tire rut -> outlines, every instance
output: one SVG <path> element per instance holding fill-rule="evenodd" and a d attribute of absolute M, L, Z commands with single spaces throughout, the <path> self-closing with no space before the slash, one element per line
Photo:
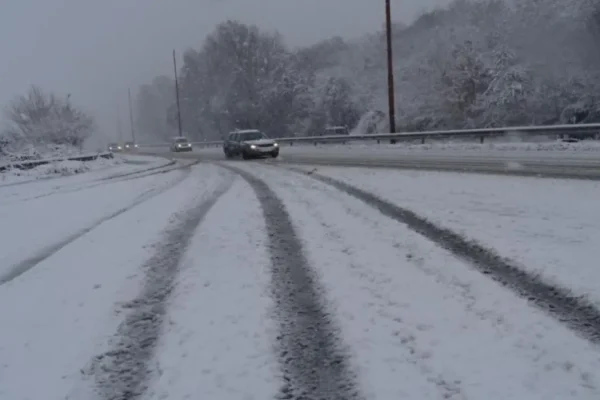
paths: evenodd
<path fill-rule="evenodd" d="M 121 178 L 130 177 L 137 175 L 140 175 L 152 172 L 152 173 L 148 175 L 153 175 L 157 173 L 161 173 L 163 171 L 155 171 L 160 170 L 164 168 L 170 168 L 165 171 L 169 171 L 174 169 L 181 168 L 176 166 L 176 160 L 172 160 L 167 163 L 139 171 L 135 171 L 126 173 L 118 174 L 98 179 L 100 181 L 121 180 Z"/>
<path fill-rule="evenodd" d="M 593 343 L 600 344 L 600 311 L 582 296 L 577 296 L 567 289 L 545 281 L 541 278 L 525 271 L 511 261 L 500 256 L 496 252 L 449 229 L 441 227 L 412 211 L 382 199 L 373 194 L 342 181 L 315 173 L 315 170 L 307 171 L 291 167 L 284 167 L 290 171 L 309 176 L 360 200 L 388 217 L 401 223 L 467 262 L 480 272 L 508 288 L 581 336 Z"/>
<path fill-rule="evenodd" d="M 167 309 L 167 300 L 173 289 L 175 279 L 179 271 L 179 265 L 192 237 L 204 218 L 221 197 L 232 187 L 233 178 L 221 186 L 207 199 L 195 207 L 180 214 L 176 224 L 165 231 L 163 240 L 151 258 L 144 264 L 145 278 L 141 292 L 134 300 L 125 306 L 131 310 L 118 329 L 111 343 L 111 350 L 94 358 L 85 373 L 94 377 L 97 393 L 102 400 L 131 400 L 141 398 L 148 388 L 148 382 L 153 372 L 149 364 L 153 357 Z"/>
<path fill-rule="evenodd" d="M 240 175 L 253 189 L 261 205 L 267 228 L 271 258 L 271 285 L 279 327 L 276 346 L 284 380 L 278 399 L 314 400 L 341 400 L 362 399 L 347 357 L 341 345 L 341 341 L 331 316 L 326 308 L 317 279 L 304 254 L 303 249 L 284 204 L 269 187 L 265 182 L 249 173 L 235 167 L 219 164 L 223 167 Z"/>
<path fill-rule="evenodd" d="M 64 239 L 40 251 L 35 255 L 16 264 L 6 273 L 0 276 L 0 286 L 11 281 L 35 267 L 38 264 L 48 258 L 86 234 L 92 231 L 104 223 L 115 218 L 141 204 L 163 193 L 181 183 L 188 175 L 186 174 L 181 177 L 177 180 L 165 186 L 158 189 L 151 189 L 143 193 L 132 203 L 127 206 L 116 211 L 100 219 L 89 226 L 78 231 Z"/>
<path fill-rule="evenodd" d="M 414 328 L 418 330 L 418 326 L 406 327 L 398 315 L 391 313 L 383 317 L 391 319 L 395 322 L 396 328 L 392 334 L 400 340 L 395 345 L 406 350 L 405 356 L 407 361 L 418 369 L 435 391 L 439 392 L 441 398 L 448 399 L 457 398 L 458 395 L 464 396 L 465 391 L 459 379 L 451 372 L 445 371 L 432 362 L 430 350 L 417 339 Z M 351 231 L 342 229 L 330 222 L 328 213 L 319 207 L 317 202 L 309 200 L 306 193 L 311 190 L 317 191 L 317 188 L 296 185 L 285 182 L 285 187 L 305 209 L 306 215 L 318 222 L 320 226 L 327 236 L 328 247 L 337 248 L 342 253 L 349 256 L 349 260 L 345 260 L 349 275 L 359 275 L 361 280 L 374 281 L 381 279 L 370 270 L 365 270 L 361 264 L 353 262 L 352 258 L 356 256 L 352 249 L 347 249 L 349 245 L 345 236 Z M 364 215 L 358 212 L 340 198 L 346 194 L 333 189 L 325 192 L 328 200 L 335 202 L 350 218 L 365 218 Z M 369 293 L 370 301 L 375 304 L 381 302 L 387 307 L 396 302 L 387 292 L 366 285 L 362 288 Z M 379 234 L 377 224 L 365 219 L 361 219 L 361 222 L 367 230 L 366 235 L 373 238 Z M 433 274 L 415 262 L 419 269 L 430 276 Z M 442 284 L 449 286 L 453 284 L 457 286 L 455 282 L 446 281 Z M 440 276 L 435 276 L 436 281 L 441 282 Z M 464 292 L 464 288 L 460 288 L 460 292 Z M 379 321 L 373 323 L 379 326 Z M 323 191 L 318 193 L 323 196 Z"/>

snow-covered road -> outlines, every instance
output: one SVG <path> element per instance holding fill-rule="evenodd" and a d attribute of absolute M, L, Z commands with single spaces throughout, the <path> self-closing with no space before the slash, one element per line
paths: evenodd
<path fill-rule="evenodd" d="M 364 399 L 600 399 L 600 287 L 594 261 L 599 257 L 600 183 L 433 173 L 301 166 L 294 170 L 283 164 L 225 162 L 171 167 L 164 173 L 144 173 L 98 182 L 98 176 L 79 177 L 75 183 L 34 187 L 26 184 L 10 187 L 10 195 L 0 196 L 0 335 L 0 400 L 58 399 L 87 400 L 130 399 L 273 399 L 277 398 Z"/>
<path fill-rule="evenodd" d="M 487 146 L 417 146 L 386 145 L 342 146 L 329 145 L 319 146 L 296 145 L 292 146 L 283 144 L 277 162 L 284 164 L 294 164 L 348 167 L 375 168 L 482 173 L 500 175 L 562 178 L 594 180 L 600 180 L 600 147 L 596 142 L 589 144 L 580 143 L 568 144 L 559 143 L 551 146 L 520 146 L 516 144 L 505 147 Z M 221 147 L 195 148 L 193 152 L 176 154 L 176 158 L 199 159 L 207 161 L 223 161 L 225 157 Z M 155 147 L 143 150 L 148 153 L 169 157 L 173 155 L 165 149 Z"/>
<path fill-rule="evenodd" d="M 600 268 L 596 263 L 600 253 L 598 246 L 600 242 L 600 183 L 574 180 L 497 177 L 491 178 L 483 175 L 411 171 L 378 171 L 356 168 L 297 167 L 306 171 L 314 171 L 322 175 L 337 178 L 411 210 L 439 225 L 450 229 L 496 250 L 498 254 L 516 261 L 521 268 L 567 287 L 580 295 L 585 295 L 600 308 Z"/>

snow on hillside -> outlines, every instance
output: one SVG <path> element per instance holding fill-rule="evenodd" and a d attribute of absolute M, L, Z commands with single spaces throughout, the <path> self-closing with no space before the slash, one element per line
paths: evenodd
<path fill-rule="evenodd" d="M 600 105 L 597 94 L 600 87 L 600 54 L 597 50 L 600 29 L 598 1 L 583 1 L 564 6 L 564 2 L 556 0 L 456 0 L 447 6 L 424 13 L 410 25 L 395 24 L 393 30 L 396 124 L 399 131 L 407 131 L 600 122 Z M 291 48 L 280 35 L 237 21 L 227 21 L 219 24 L 202 45 L 185 53 L 181 69 L 182 123 L 192 140 L 217 140 L 234 128 L 259 128 L 273 137 L 322 134 L 325 126 L 345 126 L 354 133 L 383 132 L 389 130 L 387 116 L 386 41 L 381 31 L 354 40 L 333 37 L 303 48 Z M 154 139 L 168 136 L 169 130 L 177 127 L 177 115 L 172 96 L 175 84 L 170 78 L 160 77 L 141 88 L 137 97 L 139 131 Z"/>

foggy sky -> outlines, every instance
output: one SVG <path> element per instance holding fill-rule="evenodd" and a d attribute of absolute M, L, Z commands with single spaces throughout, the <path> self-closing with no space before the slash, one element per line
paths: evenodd
<path fill-rule="evenodd" d="M 330 36 L 356 37 L 364 33 L 378 30 L 383 25 L 384 11 L 384 0 L 0 0 L 0 105 L 4 105 L 13 95 L 22 93 L 33 83 L 61 94 L 71 93 L 73 101 L 83 106 L 96 117 L 103 133 L 114 137 L 116 128 L 115 116 L 119 108 L 124 127 L 128 127 L 127 94 L 128 86 L 134 94 L 139 85 L 160 74 L 172 74 L 171 50 L 175 48 L 179 55 L 189 47 L 199 48 L 205 36 L 219 23 L 229 18 L 256 24 L 263 28 L 280 31 L 292 46 L 309 44 Z M 421 12 L 437 4 L 445 4 L 450 0 L 392 0 L 393 20 L 409 22 Z"/>

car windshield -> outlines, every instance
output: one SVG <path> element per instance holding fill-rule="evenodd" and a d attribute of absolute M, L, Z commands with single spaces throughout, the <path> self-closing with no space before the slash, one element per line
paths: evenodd
<path fill-rule="evenodd" d="M 245 132 L 240 134 L 240 141 L 246 141 L 263 139 L 267 138 L 266 135 L 261 132 L 257 131 L 253 132 Z"/>
<path fill-rule="evenodd" d="M 177 143 L 186 143 L 189 141 L 185 138 L 179 138 L 174 141 Z"/>

